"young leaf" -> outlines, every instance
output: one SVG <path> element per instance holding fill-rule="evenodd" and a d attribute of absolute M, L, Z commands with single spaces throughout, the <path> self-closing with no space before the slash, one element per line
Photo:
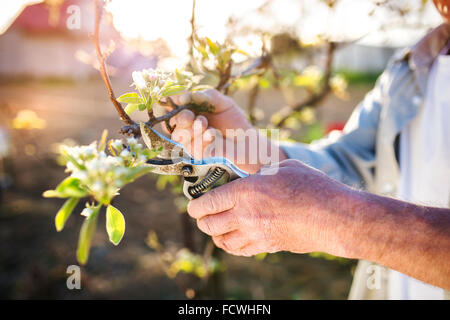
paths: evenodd
<path fill-rule="evenodd" d="M 210 51 L 213 55 L 217 55 L 218 54 L 220 49 L 219 48 L 218 46 L 207 37 L 206 36 L 206 40 L 208 44 Z"/>
<path fill-rule="evenodd" d="M 125 230 L 125 221 L 123 216 L 121 212 L 117 209 L 111 205 L 108 205 L 106 213 L 106 226 L 107 232 L 109 236 L 109 240 L 115 245 L 119 244 L 124 234 Z"/>
<path fill-rule="evenodd" d="M 124 109 L 125 112 L 129 115 L 130 115 L 137 110 L 137 109 L 139 105 L 140 104 L 133 103 L 129 103 Z"/>
<path fill-rule="evenodd" d="M 92 237 L 95 231 L 97 222 L 98 215 L 101 205 L 97 205 L 99 206 L 94 207 L 94 212 L 88 217 L 84 221 L 80 232 L 77 251 L 77 258 L 78 262 L 82 265 L 86 264 L 88 260 Z"/>
<path fill-rule="evenodd" d="M 199 51 L 204 59 L 208 59 L 209 57 L 209 56 L 206 50 L 205 46 L 201 45 L 199 45 L 196 47 L 197 51 Z"/>
<path fill-rule="evenodd" d="M 162 92 L 162 96 L 165 97 L 167 97 L 173 95 L 175 95 L 185 90 L 186 88 L 185 86 L 181 85 L 173 85 L 168 87 Z"/>
<path fill-rule="evenodd" d="M 79 179 L 71 177 L 69 177 L 64 180 L 57 186 L 56 190 L 48 190 L 43 193 L 43 197 L 48 198 L 65 198 L 74 197 L 81 198 L 87 196 L 88 192 L 82 188 L 81 188 Z"/>
<path fill-rule="evenodd" d="M 62 230 L 63 229 L 66 222 L 79 200 L 79 198 L 75 198 L 73 197 L 66 200 L 66 201 L 58 212 L 55 217 L 55 225 L 58 232 Z"/>
<path fill-rule="evenodd" d="M 151 159 L 157 156 L 162 150 L 162 146 L 157 149 L 152 149 L 154 150 L 149 149 L 145 149 L 143 152 L 143 156 L 144 155 L 149 159 Z"/>
<path fill-rule="evenodd" d="M 144 104 L 142 103 L 138 105 L 139 111 L 143 111 L 148 107 Z M 149 97 L 149 101 L 152 101 L 152 99 L 153 98 Z"/>
<path fill-rule="evenodd" d="M 84 197 L 88 195 L 88 192 L 81 187 L 80 184 L 80 180 L 76 178 L 70 177 L 69 177 L 65 179 L 56 187 L 56 192 L 61 195 L 64 195 L 64 197 L 76 197 L 80 198 Z"/>
<path fill-rule="evenodd" d="M 129 172 L 124 179 L 125 181 L 130 182 L 131 182 L 142 176 L 151 172 L 151 171 L 155 169 L 151 167 L 146 167 L 140 166 L 142 167 L 137 166 L 139 167 L 130 168 L 129 171 Z"/>
<path fill-rule="evenodd" d="M 141 97 L 135 92 L 131 92 L 121 95 L 118 99 L 117 97 L 117 101 L 124 103 L 131 103 L 136 104 L 143 103 L 143 101 Z"/>
<path fill-rule="evenodd" d="M 106 146 L 106 142 L 108 134 L 108 130 L 106 129 L 105 129 L 102 134 L 98 147 L 99 152 L 100 151 L 104 151 Z"/>

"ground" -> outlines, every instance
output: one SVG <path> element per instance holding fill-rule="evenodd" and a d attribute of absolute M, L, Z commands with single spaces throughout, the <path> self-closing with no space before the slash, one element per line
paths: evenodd
<path fill-rule="evenodd" d="M 116 138 L 121 124 L 108 100 L 103 84 L 94 80 L 77 83 L 57 83 L 43 82 L 21 83 L 1 83 L 0 88 L 0 103 L 9 105 L 14 116 L 19 109 L 32 109 L 48 122 L 44 130 L 11 131 L 15 148 L 5 164 L 12 183 L 3 195 L 0 205 L 0 298 L 28 298 L 89 299 L 93 298 L 154 299 L 184 299 L 189 285 L 200 281 L 181 274 L 175 279 L 168 278 L 159 265 L 155 251 L 148 247 L 145 240 L 149 231 L 154 229 L 162 243 L 168 246 L 182 243 L 182 224 L 170 191 L 160 191 L 155 188 L 155 177 L 150 175 L 125 188 L 114 204 L 125 212 L 127 228 L 124 238 L 117 248 L 108 242 L 104 226 L 104 216 L 101 216 L 88 265 L 82 268 L 82 290 L 68 290 L 66 286 L 66 267 L 76 263 L 75 254 L 78 234 L 83 218 L 76 213 L 71 217 L 65 229 L 58 234 L 55 229 L 53 219 L 62 201 L 57 199 L 45 199 L 41 197 L 43 191 L 54 188 L 57 183 L 65 177 L 64 170 L 55 162 L 54 144 L 68 138 L 73 139 L 78 143 L 85 144 L 97 139 L 105 127 Z M 233 299 L 344 299 L 348 296 L 355 261 L 328 260 L 309 256 L 280 253 L 269 255 L 262 261 L 252 258 L 236 257 L 221 253 L 227 268 L 220 276 L 222 287 L 221 292 L 210 292 L 205 297 L 221 297 Z M 333 98 L 327 99 L 318 112 L 319 119 L 325 121 L 345 121 L 357 101 L 361 99 L 368 87 L 357 87 L 350 90 L 351 98 L 348 102 Z M 258 105 L 267 111 L 279 108 L 279 95 L 267 91 Z M 127 83 L 113 83 L 118 93 L 129 91 Z M 244 95 L 237 95 L 237 100 L 244 106 L 246 101 Z M 199 241 L 203 238 L 195 229 L 195 239 Z M 0 123 L 5 123 L 6 116 Z M 81 211 L 81 206 L 75 212 Z"/>

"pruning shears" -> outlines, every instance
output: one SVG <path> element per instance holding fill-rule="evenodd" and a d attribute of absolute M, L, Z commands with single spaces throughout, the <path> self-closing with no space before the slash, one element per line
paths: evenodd
<path fill-rule="evenodd" d="M 141 121 L 140 128 L 142 137 L 147 147 L 152 150 L 161 150 L 159 154 L 154 158 L 147 160 L 146 164 L 153 168 L 153 172 L 159 174 L 184 176 L 183 192 L 188 199 L 192 199 L 197 198 L 216 186 L 220 181 L 225 183 L 236 179 L 249 176 L 248 173 L 240 169 L 227 159 L 222 157 L 212 157 L 199 160 L 194 159 L 185 149 L 182 145 L 166 137 Z"/>

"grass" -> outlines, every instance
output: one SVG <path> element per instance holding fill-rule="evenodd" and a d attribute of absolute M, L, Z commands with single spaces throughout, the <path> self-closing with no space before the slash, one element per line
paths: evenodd
<path fill-rule="evenodd" d="M 336 70 L 335 73 L 342 75 L 347 81 L 349 85 L 366 85 L 373 86 L 378 78 L 381 74 L 381 72 L 364 72 L 349 70 Z"/>

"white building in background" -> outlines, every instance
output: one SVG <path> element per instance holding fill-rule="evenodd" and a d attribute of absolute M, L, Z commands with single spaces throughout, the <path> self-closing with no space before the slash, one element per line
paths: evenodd
<path fill-rule="evenodd" d="M 347 70 L 363 72 L 380 72 L 384 70 L 389 60 L 398 48 L 386 47 L 381 47 L 358 44 L 349 44 L 341 47 L 337 50 L 334 56 L 333 67 L 337 70 Z"/>

